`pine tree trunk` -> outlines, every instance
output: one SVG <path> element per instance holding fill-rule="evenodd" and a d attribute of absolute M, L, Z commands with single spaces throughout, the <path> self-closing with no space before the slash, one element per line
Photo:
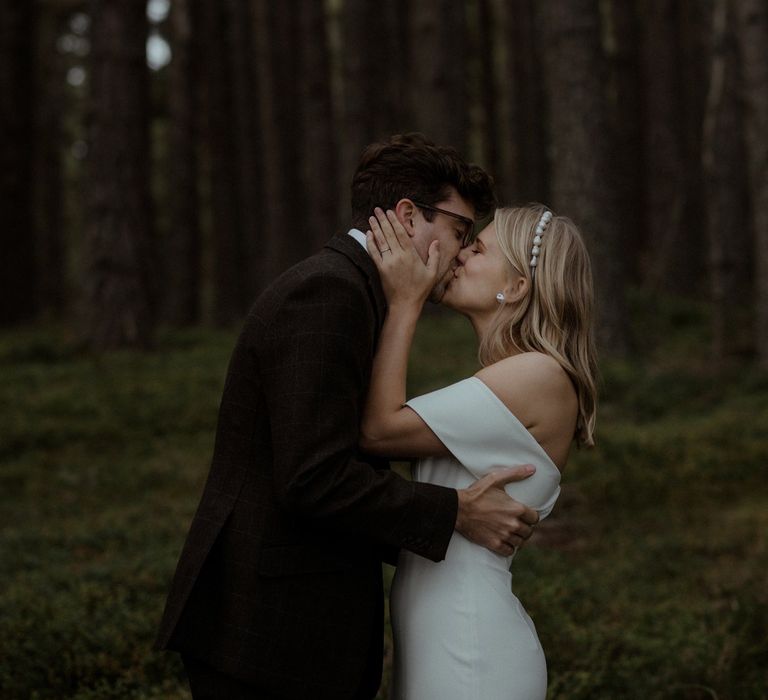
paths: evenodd
<path fill-rule="evenodd" d="M 712 7 L 711 0 L 679 3 L 679 24 L 677 32 L 680 49 L 682 84 L 682 150 L 684 159 L 685 189 L 683 218 L 685 222 L 685 230 L 690 237 L 688 255 L 684 263 L 695 284 L 687 287 L 698 290 L 700 298 L 708 296 L 708 254 L 706 242 L 707 210 L 702 162 L 702 144 L 710 66 L 711 13 Z"/>
<path fill-rule="evenodd" d="M 64 92 L 66 84 L 66 71 L 57 49 L 57 41 L 64 29 L 66 15 L 55 6 L 38 4 L 39 29 L 35 49 L 36 61 L 34 82 L 37 88 L 35 118 L 34 183 L 35 238 L 37 242 L 36 263 L 39 272 L 37 279 L 37 298 L 42 312 L 54 317 L 62 316 L 68 304 L 66 284 L 66 264 L 64 231 L 62 150 L 64 141 L 62 124 L 67 108 Z"/>
<path fill-rule="evenodd" d="M 472 94 L 470 99 L 482 107 L 482 118 L 473 130 L 479 133 L 481 139 L 480 150 L 483 156 L 479 159 L 492 175 L 496 184 L 498 198 L 501 203 L 508 204 L 516 200 L 519 190 L 518 172 L 515 165 L 518 161 L 518 144 L 522 136 L 515 118 L 512 99 L 516 85 L 513 70 L 512 48 L 509 43 L 511 14 L 505 0 L 477 0 L 477 29 L 474 42 L 479 59 L 476 64 L 480 74 L 471 83 L 477 83 L 480 94 Z"/>
<path fill-rule="evenodd" d="M 465 42 L 466 28 L 464 3 L 447 0 L 422 0 L 410 6 L 410 26 L 409 30 L 410 60 L 408 78 L 411 90 L 410 97 L 411 114 L 415 127 L 437 143 L 452 146 L 464 154 L 468 143 L 469 113 L 466 80 L 467 54 Z"/>
<path fill-rule="evenodd" d="M 265 206 L 263 226 L 266 234 L 262 246 L 267 267 L 266 278 L 273 278 L 312 250 L 307 234 L 308 213 L 302 175 L 303 143 L 299 96 L 299 81 L 300 51 L 296 44 L 298 33 L 298 0 L 275 3 L 265 0 L 254 0 L 254 18 L 258 51 L 259 93 L 264 164 Z"/>
<path fill-rule="evenodd" d="M 752 227 L 754 235 L 755 289 L 755 338 L 759 362 L 763 368 L 768 369 L 768 7 L 765 2 L 754 0 L 740 0 L 733 3 L 737 24 L 737 34 L 740 52 L 743 81 L 742 95 L 746 109 L 746 135 L 752 219 Z M 739 253 L 747 257 L 745 249 Z"/>
<path fill-rule="evenodd" d="M 590 0 L 575 0 L 565 3 L 554 0 L 542 0 L 536 7 L 540 11 L 538 29 L 546 48 L 544 63 L 549 104 L 552 169 L 552 199 L 555 212 L 571 217 L 587 237 L 594 269 L 598 316 L 598 339 L 602 348 L 613 353 L 625 353 L 628 343 L 628 330 L 624 298 L 625 266 L 615 180 L 611 165 L 614 146 L 611 142 L 607 110 L 603 90 L 606 80 L 606 64 L 601 48 L 598 2 Z"/>
<path fill-rule="evenodd" d="M 685 186 L 683 122 L 681 59 L 678 35 L 677 3 L 673 0 L 650 0 L 643 4 L 643 36 L 642 45 L 643 67 L 643 92 L 645 107 L 645 184 L 648 233 L 647 262 L 644 276 L 650 286 L 670 292 L 690 291 L 691 284 L 689 259 L 692 253 L 686 233 L 689 228 L 684 218 L 686 190 Z"/>
<path fill-rule="evenodd" d="M 2 281 L 2 292 L 0 296 L 0 325 L 9 325 L 32 319 L 37 311 L 35 248 L 35 228 L 32 204 L 33 181 L 32 172 L 33 130 L 33 83 L 29 80 L 32 74 L 35 30 L 34 8 L 31 2 L 2 2 L 0 6 L 0 127 L 0 208 L 3 223 L 2 250 L 0 257 L 0 277 Z"/>
<path fill-rule="evenodd" d="M 549 107 L 542 60 L 542 54 L 547 54 L 536 19 L 536 0 L 517 0 L 508 7 L 510 14 L 509 24 L 511 33 L 508 41 L 511 53 L 512 65 L 511 81 L 512 85 L 512 123 L 516 132 L 517 157 L 513 166 L 517 172 L 514 178 L 516 190 L 510 194 L 514 202 L 523 203 L 535 201 L 548 202 L 550 198 L 547 128 Z"/>
<path fill-rule="evenodd" d="M 407 59 L 407 43 L 400 28 L 403 17 L 398 11 L 398 2 L 381 3 L 377 0 L 346 0 L 340 10 L 341 33 L 339 50 L 341 58 L 343 103 L 343 125 L 341 182 L 345 187 L 343 205 L 347 210 L 349 197 L 346 186 L 350 182 L 362 151 L 366 145 L 396 132 L 403 123 L 403 109 L 402 82 L 393 77 L 405 75 Z"/>
<path fill-rule="evenodd" d="M 230 60 L 229 67 L 232 83 L 232 122 L 229 127 L 234 136 L 233 155 L 238 188 L 236 192 L 240 214 L 240 227 L 238 247 L 243 257 L 239 264 L 239 273 L 242 277 L 242 309 L 246 310 L 267 282 L 264 258 L 262 254 L 264 236 L 262 210 L 264 204 L 263 161 L 262 156 L 263 142 L 258 118 L 259 110 L 258 80 L 254 39 L 252 4 L 249 0 L 227 0 L 230 47 Z"/>
<path fill-rule="evenodd" d="M 235 86 L 230 61 L 233 50 L 229 25 L 231 18 L 226 3 L 201 2 L 201 46 L 202 83 L 204 87 L 204 140 L 210 186 L 211 236 L 213 259 L 213 320 L 217 325 L 226 326 L 241 320 L 246 307 L 246 297 L 244 275 L 244 253 L 242 239 L 242 214 L 240 204 L 240 177 L 237 152 L 240 146 L 236 141 L 235 117 L 233 107 Z"/>
<path fill-rule="evenodd" d="M 738 334 L 744 320 L 739 311 L 743 297 L 743 281 L 738 273 L 739 259 L 749 249 L 746 245 L 749 222 L 747 212 L 748 203 L 744 167 L 746 160 L 741 129 L 742 119 L 738 89 L 738 59 L 733 32 L 732 18 L 728 10 L 728 0 L 716 0 L 712 22 L 712 38 L 709 87 L 704 127 L 703 158 L 707 205 L 711 296 L 713 308 L 713 356 L 716 361 L 721 361 L 739 345 Z"/>
<path fill-rule="evenodd" d="M 610 62 L 609 103 L 611 114 L 612 131 L 618 151 L 615 159 L 618 197 L 622 221 L 622 237 L 628 254 L 627 273 L 636 284 L 640 281 L 640 262 L 647 239 L 647 207 L 645 203 L 645 184 L 643 176 L 645 169 L 645 155 L 643 145 L 644 128 L 640 55 L 640 36 L 636 3 L 625 0 L 611 0 L 602 4 L 606 28 L 603 33 L 607 56 Z"/>
<path fill-rule="evenodd" d="M 89 316 L 88 333 L 92 348 L 102 350 L 126 346 L 148 347 L 151 343 L 154 320 L 152 290 L 153 273 L 152 222 L 149 186 L 148 87 L 146 57 L 147 19 L 144 5 L 133 0 L 94 0 L 91 4 L 90 105 L 89 146 L 86 183 L 88 220 L 87 229 L 89 260 L 86 283 Z"/>
<path fill-rule="evenodd" d="M 165 319 L 173 325 L 183 326 L 197 323 L 200 318 L 201 271 L 200 210 L 198 192 L 197 119 L 199 104 L 195 98 L 199 77 L 197 62 L 199 50 L 197 33 L 199 29 L 199 0 L 173 0 L 170 17 L 172 60 L 169 66 L 169 159 L 169 189 L 170 229 L 166 246 Z"/>
<path fill-rule="evenodd" d="M 303 140 L 302 153 L 302 186 L 305 193 L 308 216 L 306 226 L 308 248 L 306 253 L 314 252 L 324 245 L 340 224 L 337 205 L 339 185 L 338 180 L 338 152 L 335 136 L 338 131 L 333 111 L 330 83 L 330 72 L 326 17 L 323 4 L 313 0 L 301 0 L 299 32 L 302 37 L 300 56 L 301 136 Z"/>

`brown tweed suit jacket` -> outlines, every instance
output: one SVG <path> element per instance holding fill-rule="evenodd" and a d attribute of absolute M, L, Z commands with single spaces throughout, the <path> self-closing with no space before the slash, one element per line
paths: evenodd
<path fill-rule="evenodd" d="M 382 557 L 403 547 L 436 561 L 443 558 L 456 520 L 457 498 L 454 490 L 403 480 L 382 461 L 358 452 L 358 430 L 376 342 L 385 311 L 385 301 L 375 266 L 360 245 L 347 234 L 335 236 L 322 251 L 288 270 L 261 295 L 249 313 L 231 359 L 220 409 L 211 469 L 174 576 L 156 646 L 178 650 L 279 697 L 302 699 L 373 697 L 380 682 L 382 654 Z"/>

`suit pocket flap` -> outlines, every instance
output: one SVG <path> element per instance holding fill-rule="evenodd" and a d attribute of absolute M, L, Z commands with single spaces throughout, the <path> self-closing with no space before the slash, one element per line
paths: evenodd
<path fill-rule="evenodd" d="M 298 574 L 340 571 L 354 566 L 354 561 L 351 557 L 321 549 L 315 546 L 299 545 L 274 546 L 263 548 L 259 554 L 258 571 L 260 575 L 276 577 Z"/>

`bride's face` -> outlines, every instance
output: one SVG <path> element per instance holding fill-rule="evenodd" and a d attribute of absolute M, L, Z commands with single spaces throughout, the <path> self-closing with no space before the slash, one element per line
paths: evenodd
<path fill-rule="evenodd" d="M 458 264 L 442 300 L 443 304 L 460 312 L 468 314 L 494 312 L 498 307 L 497 294 L 501 292 L 506 294 L 510 288 L 511 277 L 508 263 L 498 245 L 494 223 L 492 222 L 481 231 L 473 244 L 461 250 L 456 260 Z"/>

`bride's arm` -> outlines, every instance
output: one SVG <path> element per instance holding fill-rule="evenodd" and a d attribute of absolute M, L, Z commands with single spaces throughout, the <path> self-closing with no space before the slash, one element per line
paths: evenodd
<path fill-rule="evenodd" d="M 424 266 L 408 235 L 392 211 L 386 213 L 376 210 L 382 224 L 373 216 L 370 220 L 372 233 L 367 236 L 368 249 L 380 273 L 388 304 L 387 313 L 374 359 L 370 386 L 361 426 L 360 445 L 366 452 L 388 456 L 413 458 L 448 454 L 448 450 L 421 418 L 411 409 L 404 405 L 406 398 L 406 382 L 408 358 L 417 322 L 424 302 L 435 281 L 439 257 L 436 241 L 430 247 L 428 264 Z"/>

